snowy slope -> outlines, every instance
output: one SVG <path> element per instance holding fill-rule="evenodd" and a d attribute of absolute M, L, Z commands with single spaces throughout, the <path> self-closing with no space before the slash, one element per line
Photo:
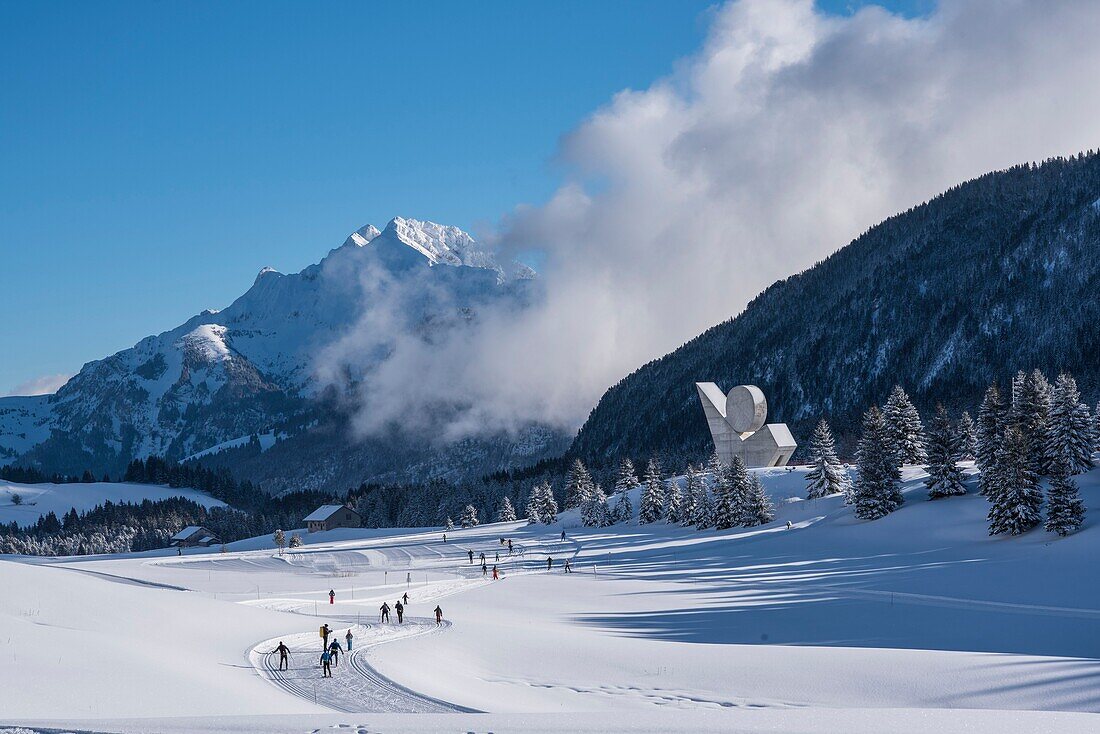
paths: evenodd
<path fill-rule="evenodd" d="M 533 273 L 519 265 L 502 266 L 469 235 L 455 227 L 398 217 L 381 231 L 369 225 L 356 231 L 318 263 L 289 276 L 265 266 L 249 290 L 223 310 L 206 310 L 173 329 L 144 339 L 131 348 L 87 364 L 52 396 L 0 398 L 0 461 L 23 460 L 49 466 L 51 470 L 77 474 L 90 467 L 95 474 L 119 472 L 131 458 L 155 454 L 177 459 L 197 454 L 253 433 L 267 433 L 317 407 L 314 400 L 325 383 L 317 359 L 362 319 L 369 319 L 376 308 L 384 314 L 384 325 L 370 331 L 372 343 L 355 349 L 355 368 L 336 368 L 340 381 L 361 379 L 386 352 L 390 341 L 408 332 L 428 336 L 430 329 L 448 328 L 467 319 L 486 301 L 520 296 Z"/>
<path fill-rule="evenodd" d="M 196 502 L 207 508 L 225 506 L 225 503 L 197 490 L 186 488 L 171 488 L 164 486 L 124 483 L 62 483 L 22 484 L 0 480 L 0 525 L 15 522 L 22 526 L 32 525 L 41 516 L 53 511 L 58 518 L 73 508 L 80 512 L 90 510 L 106 501 L 139 503 L 146 498 L 153 501 L 175 497 L 182 497 Z M 22 505 L 12 504 L 12 496 L 17 494 L 22 498 Z"/>
<path fill-rule="evenodd" d="M 340 724 L 375 731 L 507 731 L 1090 732 L 1100 728 L 1100 590 L 1088 582 L 1100 543 L 1100 469 L 1081 480 L 1090 519 L 1081 532 L 1061 540 L 1037 530 L 1019 538 L 988 538 L 985 529 L 985 500 L 976 495 L 926 502 L 919 470 L 907 469 L 907 502 L 898 512 L 875 522 L 857 521 L 838 498 L 802 501 L 802 471 L 760 470 L 779 508 L 776 522 L 759 528 L 701 532 L 660 523 L 583 530 L 569 512 L 557 526 L 493 525 L 442 535 L 441 531 L 351 531 L 306 536 L 307 547 L 278 557 L 263 538 L 233 544 L 229 553 L 195 551 L 183 556 L 70 559 L 36 566 L 0 562 L 0 585 L 15 592 L 0 599 L 0 632 L 16 665 L 0 666 L 0 712 L 9 719 L 68 719 L 86 729 L 134 731 L 217 731 L 232 696 L 238 731 L 310 731 Z M 352 626 L 365 649 L 353 664 L 340 663 L 333 681 L 322 681 L 308 654 L 309 639 L 326 619 L 341 633 Z M 377 608 L 408 591 L 413 625 L 407 630 L 377 624 Z M 131 630 L 142 638 L 185 618 L 178 645 L 126 646 Z M 293 672 L 282 678 L 265 653 L 273 640 L 285 638 L 296 652 Z M 115 682 L 102 675 L 98 656 L 121 668 L 140 695 L 119 695 Z M 468 561 L 467 550 L 482 553 L 504 573 L 495 583 Z M 490 714 L 390 714 L 384 711 L 437 710 L 440 705 L 477 709 Z M 41 653 L 59 642 L 81 653 L 59 664 Z M 423 621 L 439 603 L 450 626 L 438 630 Z M 523 556 L 501 553 L 501 536 L 511 537 Z M 66 602 L 75 594 L 90 601 L 78 616 Z M 154 587 L 159 584 L 191 589 L 190 595 Z M 21 686 L 27 681 L 51 680 L 53 686 Z M 59 700 L 51 691 L 61 687 L 72 693 Z M 575 573 L 561 572 L 570 557 Z"/>

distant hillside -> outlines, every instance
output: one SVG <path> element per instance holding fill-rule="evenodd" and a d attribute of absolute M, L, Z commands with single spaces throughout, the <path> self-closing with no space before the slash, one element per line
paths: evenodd
<path fill-rule="evenodd" d="M 575 439 L 570 452 L 599 464 L 620 456 L 642 457 L 659 452 L 682 460 L 709 452 L 709 434 L 692 383 L 715 380 L 724 390 L 741 383 L 757 384 L 767 393 L 771 421 L 788 421 L 803 444 L 814 421 L 825 416 L 850 440 L 860 413 L 869 403 L 883 400 L 893 383 L 902 383 L 925 410 L 938 399 L 954 410 L 972 409 L 991 380 L 1003 380 L 1018 370 L 1039 367 L 1052 374 L 1065 369 L 1075 374 L 1087 400 L 1097 399 L 1100 364 L 1100 154 L 1090 154 L 991 173 L 954 188 L 923 205 L 884 221 L 815 267 L 770 286 L 737 317 L 714 327 L 670 354 L 645 365 L 606 392 Z"/>

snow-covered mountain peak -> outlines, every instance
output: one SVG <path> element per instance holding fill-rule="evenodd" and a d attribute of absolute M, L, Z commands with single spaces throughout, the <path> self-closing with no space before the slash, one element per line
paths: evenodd
<path fill-rule="evenodd" d="M 382 235 L 395 238 L 425 256 L 431 265 L 444 264 L 456 266 L 462 265 L 499 270 L 495 260 L 491 254 L 479 248 L 478 243 L 467 233 L 456 227 L 425 221 L 396 217 L 387 224 Z"/>
<path fill-rule="evenodd" d="M 281 276 L 282 273 L 271 267 L 263 267 L 257 275 L 254 281 L 254 285 L 267 275 Z M 216 313 L 216 311 L 212 311 L 209 313 Z"/>
<path fill-rule="evenodd" d="M 343 244 L 344 247 L 349 246 L 362 247 L 366 245 L 381 233 L 375 226 L 368 224 L 350 234 Z"/>
<path fill-rule="evenodd" d="M 227 327 L 217 324 L 203 324 L 181 337 L 176 346 L 187 356 L 200 362 L 209 363 L 224 361 L 230 359 L 231 353 L 226 341 Z"/>

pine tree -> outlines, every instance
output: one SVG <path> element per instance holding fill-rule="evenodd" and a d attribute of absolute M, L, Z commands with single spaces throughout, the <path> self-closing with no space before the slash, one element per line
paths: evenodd
<path fill-rule="evenodd" d="M 1057 379 L 1052 395 L 1044 454 L 1047 473 L 1051 476 L 1059 475 L 1065 477 L 1082 473 L 1091 468 L 1093 443 L 1091 417 L 1087 406 L 1080 402 L 1080 395 L 1075 381 L 1070 375 L 1063 373 Z"/>
<path fill-rule="evenodd" d="M 664 516 L 665 508 L 664 484 L 660 476 L 660 471 L 656 461 L 651 459 L 648 464 L 643 481 L 644 487 L 640 503 L 639 514 L 639 524 L 646 524 L 658 521 Z"/>
<path fill-rule="evenodd" d="M 1096 405 L 1093 415 L 1093 445 L 1094 449 L 1100 450 L 1100 401 Z"/>
<path fill-rule="evenodd" d="M 715 485 L 715 528 L 719 531 L 742 525 L 745 511 L 746 496 L 748 487 L 748 474 L 744 462 L 735 455 L 731 460 L 730 466 L 720 473 L 721 481 Z"/>
<path fill-rule="evenodd" d="M 900 385 L 896 385 L 884 406 L 883 415 L 887 444 L 895 457 L 894 461 L 897 465 L 910 464 L 922 464 L 926 458 L 924 447 L 923 428 L 919 413 L 904 390 Z"/>
<path fill-rule="evenodd" d="M 679 484 L 673 479 L 667 480 L 665 496 L 666 498 L 666 511 L 665 515 L 667 523 L 674 524 L 680 523 L 683 519 L 683 496 Z"/>
<path fill-rule="evenodd" d="M 290 537 L 288 546 L 293 549 L 300 548 L 303 544 L 303 540 L 300 534 L 296 532 L 293 532 Z"/>
<path fill-rule="evenodd" d="M 460 522 L 463 527 L 476 527 L 479 523 L 478 515 L 475 507 L 471 504 L 467 504 L 463 510 L 460 517 Z"/>
<path fill-rule="evenodd" d="M 977 449 L 977 430 L 974 422 L 970 415 L 967 411 L 963 411 L 959 419 L 957 429 L 960 443 L 959 450 L 961 458 L 965 460 L 972 460 L 976 457 Z"/>
<path fill-rule="evenodd" d="M 1024 440 L 1027 455 L 1032 471 L 1045 475 L 1049 469 L 1049 460 L 1046 454 L 1052 395 L 1051 387 L 1042 372 L 1036 369 L 1029 374 L 1020 373 L 1014 378 L 1013 389 L 1013 403 L 1010 413 L 1011 418 L 1010 423 L 1019 429 Z"/>
<path fill-rule="evenodd" d="M 557 519 L 558 507 L 552 488 L 549 482 L 544 482 L 536 488 L 539 494 L 538 511 L 538 520 L 544 524 L 551 524 L 555 523 Z"/>
<path fill-rule="evenodd" d="M 280 529 L 274 530 L 273 539 L 274 544 L 281 554 L 286 544 L 286 537 L 284 531 Z"/>
<path fill-rule="evenodd" d="M 1010 426 L 1005 432 L 997 456 L 998 468 L 996 474 L 996 481 L 987 497 L 991 504 L 988 515 L 990 535 L 1005 533 L 1016 535 L 1022 534 L 1039 523 L 1042 494 L 1037 474 L 1034 470 L 1023 435 L 1018 426 Z"/>
<path fill-rule="evenodd" d="M 565 510 L 573 509 L 582 506 L 584 502 L 588 500 L 593 486 L 591 475 L 580 459 L 576 459 L 572 465 L 567 483 L 565 497 Z"/>
<path fill-rule="evenodd" d="M 1054 532 L 1063 537 L 1079 529 L 1083 523 L 1085 514 L 1085 508 L 1076 484 L 1070 476 L 1057 474 L 1051 478 L 1047 494 L 1047 517 L 1044 529 L 1049 532 Z"/>
<path fill-rule="evenodd" d="M 496 519 L 497 522 L 511 522 L 517 520 L 515 510 L 508 496 L 506 494 L 502 499 L 499 506 Z"/>
<path fill-rule="evenodd" d="M 581 509 L 582 524 L 589 527 L 606 527 L 612 522 L 606 496 L 601 487 L 594 484 L 591 489 L 586 500 Z"/>
<path fill-rule="evenodd" d="M 694 506 L 694 512 L 692 518 L 692 523 L 697 530 L 704 530 L 713 527 L 715 522 L 715 505 L 712 493 L 702 475 L 697 475 L 698 487 L 695 493 Z"/>
<path fill-rule="evenodd" d="M 633 507 L 627 492 L 619 492 L 613 510 L 613 514 L 614 522 L 618 522 L 627 523 L 633 520 Z"/>
<path fill-rule="evenodd" d="M 929 429 L 927 450 L 928 462 L 926 469 L 928 476 L 924 483 L 928 487 L 930 499 L 966 494 L 962 470 L 956 465 L 960 452 L 961 439 L 953 428 L 945 408 L 939 403 Z"/>
<path fill-rule="evenodd" d="M 998 385 L 994 383 L 987 389 L 978 413 L 977 427 L 976 464 L 981 473 L 979 480 L 980 493 L 988 498 L 997 484 L 996 475 L 998 467 L 997 459 L 1002 441 L 1007 419 L 1006 410 Z"/>
<path fill-rule="evenodd" d="M 685 485 L 683 493 L 683 503 L 681 525 L 688 526 L 695 524 L 700 489 L 703 485 L 698 469 L 692 464 L 688 464 L 685 471 Z"/>
<path fill-rule="evenodd" d="M 905 501 L 899 489 L 900 474 L 897 464 L 897 454 L 892 447 L 882 413 L 873 405 L 864 415 L 861 435 L 857 448 L 858 477 L 853 487 L 853 502 L 856 516 L 862 519 L 878 519 L 896 510 Z"/>
<path fill-rule="evenodd" d="M 448 515 L 445 522 L 445 528 L 447 531 L 451 531 L 455 530 L 455 525 L 453 519 Z"/>
<path fill-rule="evenodd" d="M 619 470 L 615 485 L 615 492 L 616 494 L 631 490 L 639 484 L 634 465 L 630 458 L 625 458 L 620 463 Z"/>
<path fill-rule="evenodd" d="M 742 524 L 749 527 L 771 523 L 774 519 L 774 508 L 761 481 L 753 472 L 748 478 L 745 507 L 742 516 Z"/>
<path fill-rule="evenodd" d="M 806 476 L 808 486 L 807 499 L 814 499 L 846 491 L 848 480 L 847 473 L 837 457 L 833 435 L 827 422 L 823 418 L 817 425 L 810 441 L 809 450 L 811 469 Z"/>

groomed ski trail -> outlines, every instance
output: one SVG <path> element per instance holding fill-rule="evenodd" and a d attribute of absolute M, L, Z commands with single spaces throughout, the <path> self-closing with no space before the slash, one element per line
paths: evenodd
<path fill-rule="evenodd" d="M 407 617 L 404 624 L 374 624 L 352 625 L 354 643 L 352 653 L 342 652 L 339 665 L 332 667 L 332 678 L 322 678 L 319 660 L 321 653 L 320 637 L 316 634 L 300 633 L 264 641 L 255 645 L 249 652 L 249 660 L 260 676 L 287 692 L 330 709 L 345 713 L 479 713 L 481 712 L 417 693 L 384 676 L 367 661 L 368 650 L 387 642 L 440 632 L 450 626 L 448 620 L 437 626 L 431 618 Z M 271 653 L 282 640 L 290 649 L 289 670 L 279 671 L 279 656 Z M 342 643 L 345 627 L 334 629 L 333 638 Z"/>

